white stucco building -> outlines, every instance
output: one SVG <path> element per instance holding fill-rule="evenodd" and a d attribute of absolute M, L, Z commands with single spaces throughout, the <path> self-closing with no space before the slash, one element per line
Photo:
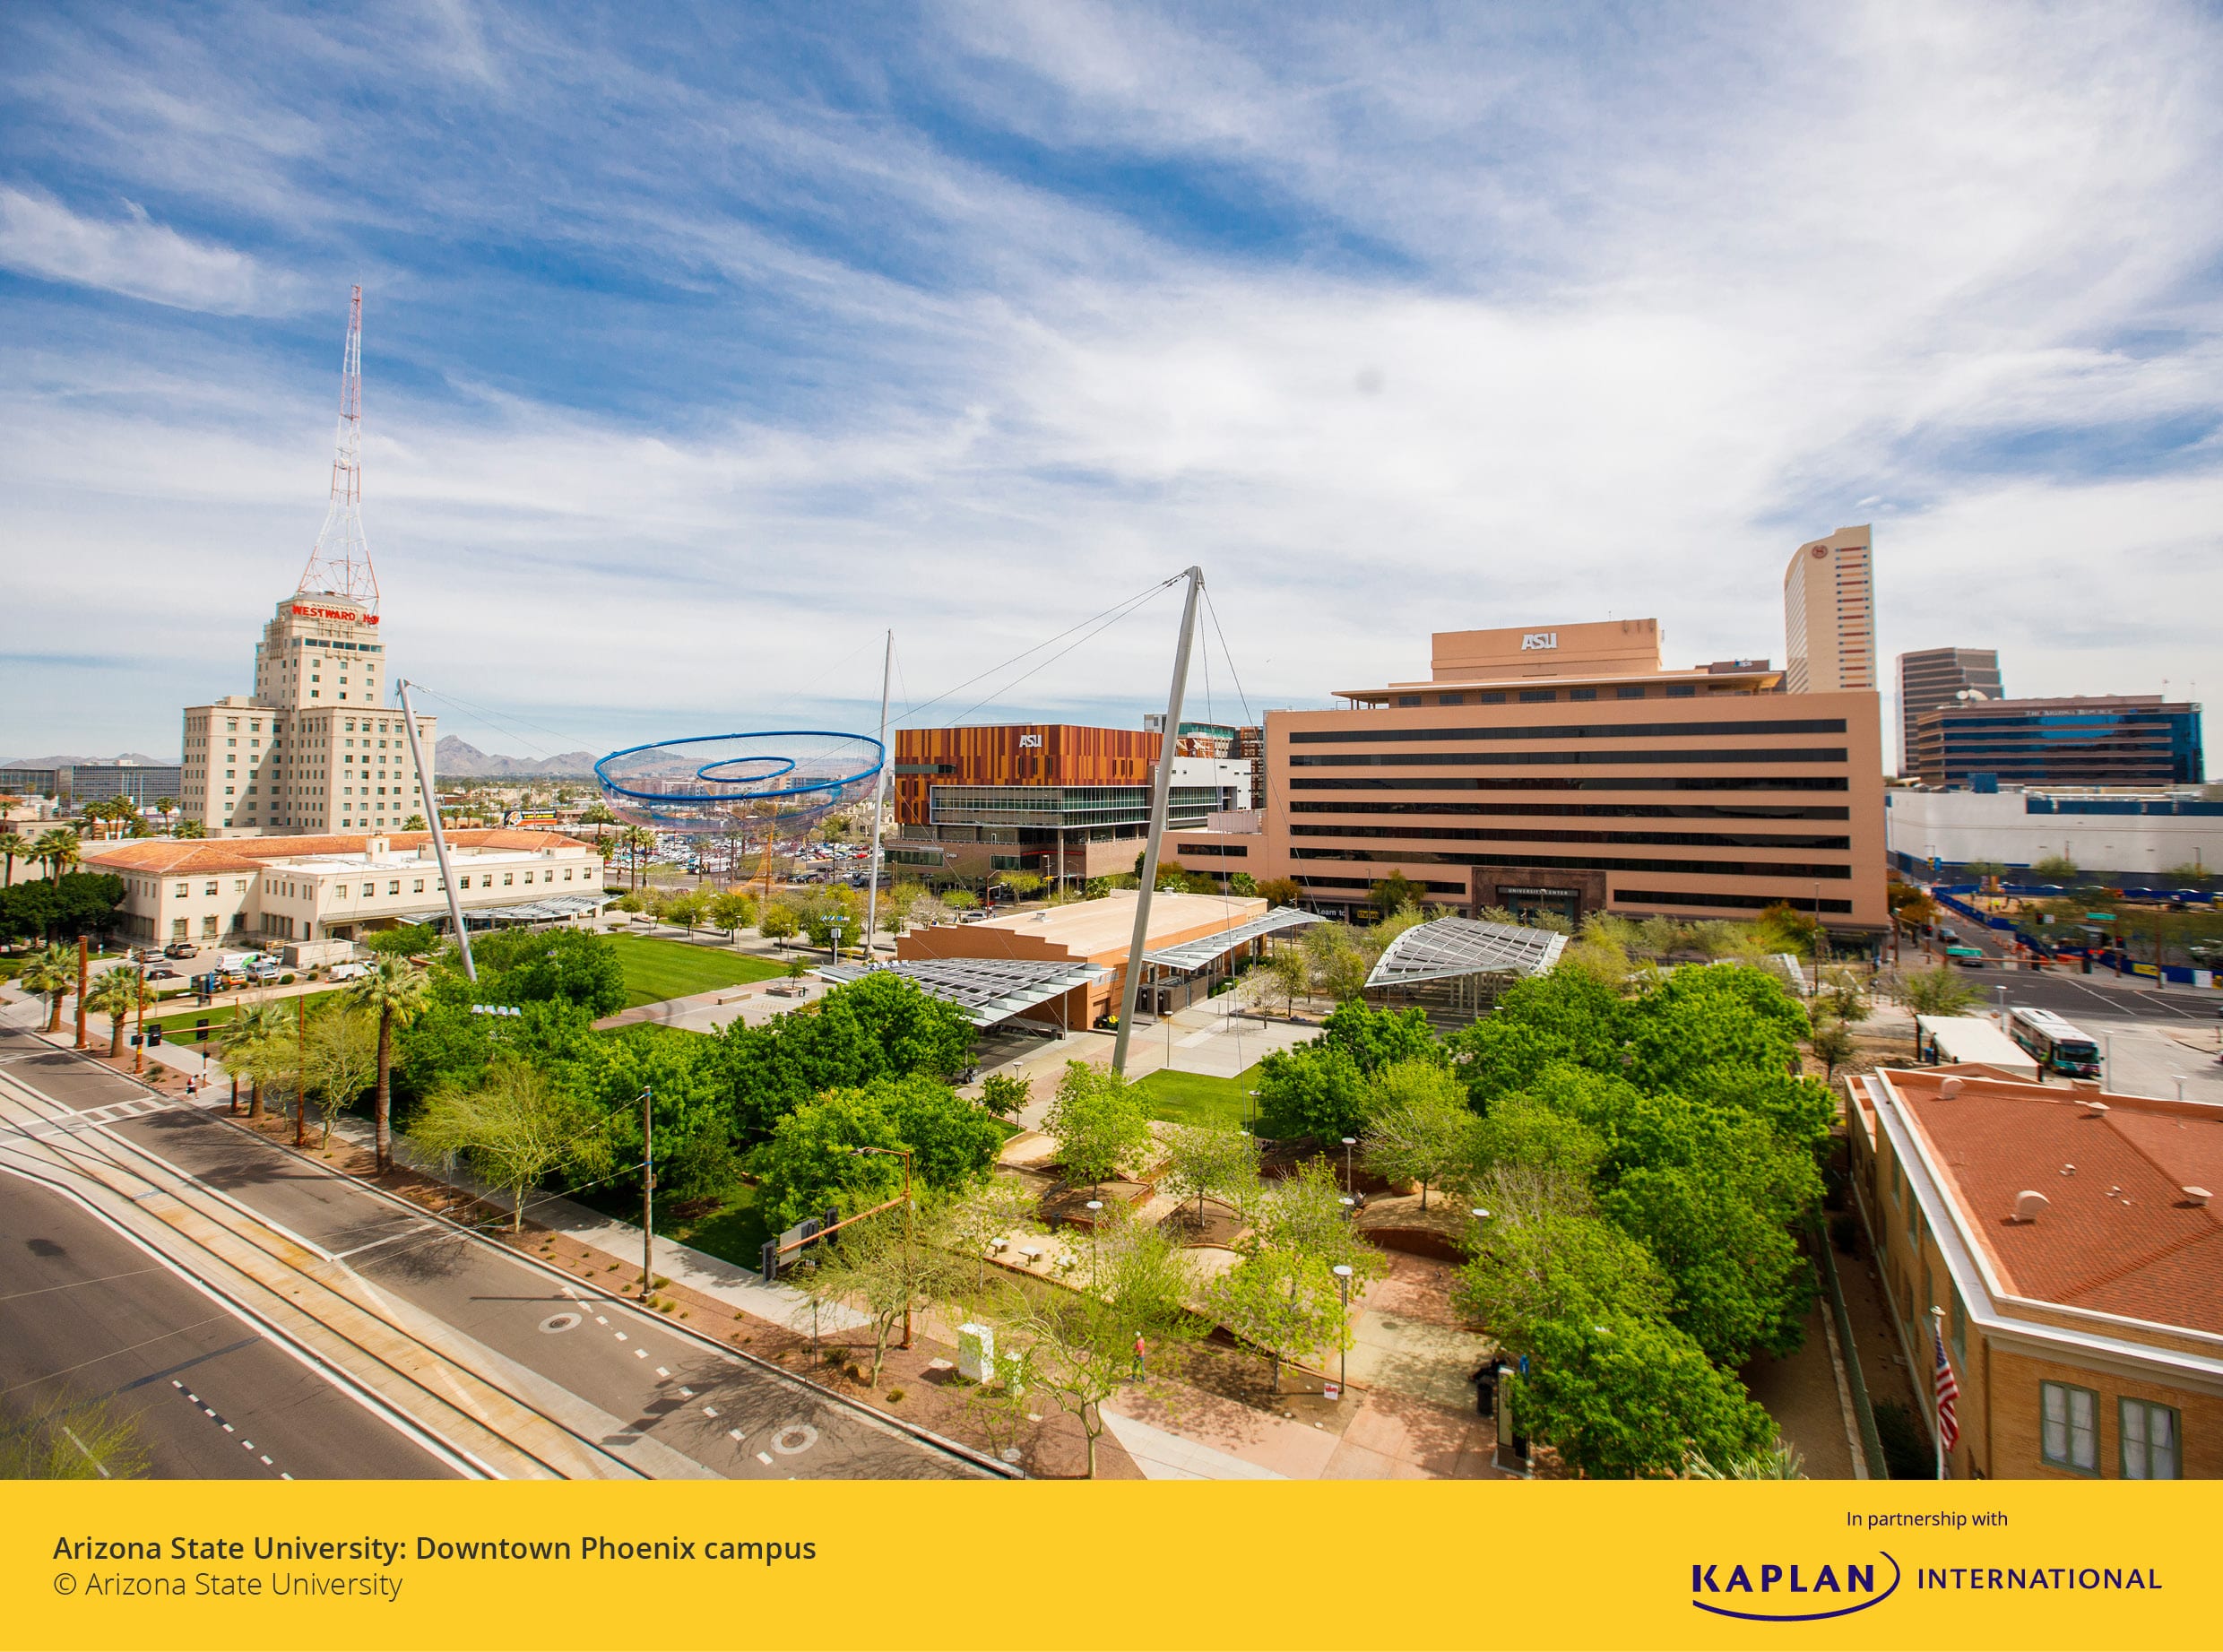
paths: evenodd
<path fill-rule="evenodd" d="M 2106 882 L 2154 877 L 2180 867 L 2200 865 L 2211 872 L 2223 868 L 2223 800 L 2192 792 L 2142 794 L 2072 790 L 2020 790 L 2003 787 L 1995 793 L 1958 790 L 1893 790 L 1886 793 L 1886 843 L 1894 865 L 1903 871 L 1923 873 L 1935 864 L 1942 870 L 1988 860 L 2017 871 L 2053 856 L 2066 856 L 2082 871 Z"/>

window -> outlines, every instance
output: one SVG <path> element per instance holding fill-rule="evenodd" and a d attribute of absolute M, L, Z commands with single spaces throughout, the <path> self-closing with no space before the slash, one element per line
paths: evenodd
<path fill-rule="evenodd" d="M 2085 1474 L 2097 1475 L 2097 1394 L 2091 1390 L 2053 1382 L 2041 1382 L 2041 1457 L 2047 1465 Z"/>
<path fill-rule="evenodd" d="M 458 883 L 459 889 L 467 890 L 471 887 L 471 878 L 467 874 L 459 878 Z"/>
<path fill-rule="evenodd" d="M 413 893 L 420 894 L 425 891 L 425 881 L 421 878 L 413 881 Z"/>
<path fill-rule="evenodd" d="M 182 916 L 172 921 L 171 931 L 172 940 L 184 941 L 188 938 L 188 920 Z"/>
<path fill-rule="evenodd" d="M 2119 1403 L 2122 1476 L 2126 1479 L 2180 1479 L 2180 1414 L 2175 1408 L 2124 1397 Z"/>
<path fill-rule="evenodd" d="M 1421 696 L 1398 696 L 1397 703 L 1400 707 L 1410 706 L 1418 706 L 1423 703 Z"/>
<path fill-rule="evenodd" d="M 506 872 L 502 875 L 505 887 L 514 884 L 515 877 L 513 873 Z"/>
<path fill-rule="evenodd" d="M 217 938 L 219 932 L 219 921 L 214 913 L 203 915 L 202 933 L 203 938 L 211 939 Z"/>
<path fill-rule="evenodd" d="M 1521 703 L 1553 703 L 1556 697 L 1555 691 L 1547 689 L 1527 689 L 1519 691 L 1518 698 Z"/>
<path fill-rule="evenodd" d="M 374 895 L 376 887 L 374 883 L 365 883 L 361 888 L 362 895 L 367 897 Z"/>
<path fill-rule="evenodd" d="M 1952 1292 L 1950 1311 L 1951 1336 L 1956 1363 L 1961 1372 L 1967 1371 L 1967 1316 L 1962 1300 L 1957 1289 Z"/>
<path fill-rule="evenodd" d="M 524 874 L 524 882 L 529 885 L 532 883 L 534 879 L 534 875 L 532 871 L 529 869 Z"/>
<path fill-rule="evenodd" d="M 572 880 L 573 877 L 573 869 L 567 867 L 564 870 L 564 880 L 568 881 Z"/>
<path fill-rule="evenodd" d="M 1682 684 L 1669 684 L 1666 688 L 1665 692 L 1668 697 L 1695 697 L 1695 686 L 1688 683 Z"/>
<path fill-rule="evenodd" d="M 1570 696 L 1572 701 L 1595 701 L 1597 697 L 1597 690 L 1594 688 L 1578 688 L 1570 690 Z"/>
<path fill-rule="evenodd" d="M 189 895 L 189 884 L 180 882 L 175 886 L 174 894 L 180 898 Z"/>
<path fill-rule="evenodd" d="M 1480 696 L 1480 702 L 1484 705 L 1503 705 L 1507 699 L 1503 691 L 1484 691 Z"/>
<path fill-rule="evenodd" d="M 401 884 L 399 879 L 389 881 L 387 894 L 394 895 L 398 895 L 401 892 Z"/>
<path fill-rule="evenodd" d="M 1626 700 L 1639 700 L 1645 697 L 1645 690 L 1641 685 L 1618 685 L 1616 688 L 1616 698 Z"/>
<path fill-rule="evenodd" d="M 1465 695 L 1457 693 L 1440 694 L 1437 698 L 1440 705 L 1460 705 L 1465 704 Z"/>

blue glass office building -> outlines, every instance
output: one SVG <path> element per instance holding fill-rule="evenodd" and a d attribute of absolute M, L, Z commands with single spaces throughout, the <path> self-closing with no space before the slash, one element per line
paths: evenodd
<path fill-rule="evenodd" d="M 2164 787 L 2205 783 L 2200 705 L 2164 702 L 2158 695 L 1970 701 L 1923 711 L 1916 721 L 1912 770 L 1927 784 L 1950 788 L 1998 783 L 2031 786 Z"/>

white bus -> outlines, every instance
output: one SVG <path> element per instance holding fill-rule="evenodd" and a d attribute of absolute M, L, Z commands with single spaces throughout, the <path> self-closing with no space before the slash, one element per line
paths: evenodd
<path fill-rule="evenodd" d="M 2043 1069 L 2077 1077 L 2096 1078 L 2101 1075 L 2100 1050 L 2096 1041 L 2054 1012 L 2046 1009 L 2016 1008 L 2009 1012 L 2008 1031 L 2016 1042 L 2036 1058 Z"/>

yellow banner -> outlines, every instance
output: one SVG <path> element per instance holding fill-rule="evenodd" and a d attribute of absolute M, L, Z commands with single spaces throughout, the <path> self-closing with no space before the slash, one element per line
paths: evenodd
<path fill-rule="evenodd" d="M 1293 1483 L 836 1483 L 610 1484 L 172 1483 L 12 1485 L 0 1494 L 0 1644 L 12 1648 L 814 1648 L 1885 1647 L 2213 1647 L 2222 1618 L 2212 1546 L 2219 1501 L 2208 1484 Z"/>

